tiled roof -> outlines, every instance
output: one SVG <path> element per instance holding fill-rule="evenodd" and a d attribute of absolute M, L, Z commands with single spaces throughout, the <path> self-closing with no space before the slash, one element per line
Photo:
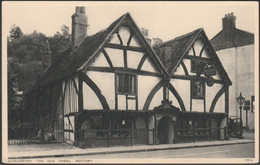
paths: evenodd
<path fill-rule="evenodd" d="M 44 86 L 54 81 L 76 73 L 81 66 L 92 57 L 93 54 L 98 50 L 102 43 L 103 43 L 110 33 L 116 26 L 128 13 L 126 13 L 119 18 L 115 21 L 107 28 L 91 36 L 86 37 L 78 47 L 71 53 L 71 48 L 69 48 L 55 58 L 55 61 L 52 61 L 52 63 L 36 86 Z"/>
<path fill-rule="evenodd" d="M 162 44 L 155 47 L 154 48 L 155 52 L 156 52 L 160 59 L 163 63 L 168 72 L 172 72 L 173 68 L 177 65 L 180 60 L 185 54 L 189 49 L 191 45 L 193 42 L 203 29 L 201 28 L 194 31 L 181 36 L 175 38 L 175 39 L 165 42 Z M 171 52 L 167 52 L 167 50 L 169 51 Z"/>
<path fill-rule="evenodd" d="M 183 58 L 190 49 L 196 40 L 200 35 L 204 38 L 207 43 L 210 53 L 211 58 L 217 63 L 217 67 L 225 81 L 230 85 L 232 84 L 232 83 L 225 70 L 216 53 L 214 49 L 210 43 L 203 29 L 201 28 L 198 29 L 194 31 L 178 37 L 172 40 L 165 42 L 162 44 L 154 47 L 154 49 L 157 54 L 164 65 L 169 75 L 172 75 L 174 71 L 178 66 L 183 59 Z"/>
<path fill-rule="evenodd" d="M 244 46 L 252 44 L 254 44 L 254 34 L 242 30 L 236 29 L 231 30 L 233 31 L 227 31 L 223 30 L 219 32 L 216 36 L 213 37 L 210 41 L 212 45 L 216 51 L 229 48 L 235 47 Z"/>

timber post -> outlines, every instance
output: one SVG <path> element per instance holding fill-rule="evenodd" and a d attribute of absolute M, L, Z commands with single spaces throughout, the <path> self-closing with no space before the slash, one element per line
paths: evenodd
<path fill-rule="evenodd" d="M 211 116 L 210 114 L 209 123 L 209 136 L 211 142 L 212 140 L 212 131 L 211 120 Z"/>
<path fill-rule="evenodd" d="M 196 121 L 192 120 L 192 130 L 193 142 L 195 142 L 195 122 Z"/>
<path fill-rule="evenodd" d="M 78 74 L 78 84 L 79 82 L 78 87 L 78 110 L 79 112 L 83 111 L 83 82 L 82 75 L 80 74 Z"/>
<path fill-rule="evenodd" d="M 109 126 L 108 130 L 107 143 L 108 147 L 110 147 L 110 143 L 111 129 L 111 121 L 109 121 Z"/>

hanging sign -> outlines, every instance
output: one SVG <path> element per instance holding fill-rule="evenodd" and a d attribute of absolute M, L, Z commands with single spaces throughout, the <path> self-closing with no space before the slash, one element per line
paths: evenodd
<path fill-rule="evenodd" d="M 245 100 L 244 106 L 244 110 L 250 110 L 250 100 Z"/>
<path fill-rule="evenodd" d="M 214 84 L 214 79 L 212 77 L 208 77 L 207 80 L 207 86 L 212 87 Z"/>
<path fill-rule="evenodd" d="M 212 76 L 216 75 L 216 67 L 213 65 L 206 65 L 204 69 L 205 76 Z"/>

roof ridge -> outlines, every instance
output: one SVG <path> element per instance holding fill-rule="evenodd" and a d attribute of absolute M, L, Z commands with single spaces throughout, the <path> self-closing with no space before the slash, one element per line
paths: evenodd
<path fill-rule="evenodd" d="M 167 44 L 168 43 L 178 40 L 193 34 L 194 33 L 198 31 L 199 32 L 203 30 L 203 28 L 199 28 L 195 30 L 194 30 L 183 35 L 178 36 L 173 39 L 163 42 L 161 45 L 156 46 L 156 47 L 160 47 Z"/>

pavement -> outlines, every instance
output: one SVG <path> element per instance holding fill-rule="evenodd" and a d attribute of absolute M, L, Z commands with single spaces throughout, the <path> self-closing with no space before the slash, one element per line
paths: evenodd
<path fill-rule="evenodd" d="M 189 143 L 168 144 L 152 145 L 145 145 L 123 146 L 110 147 L 98 148 L 88 148 L 84 149 L 73 146 L 65 143 L 43 144 L 38 144 L 16 145 L 8 145 L 8 159 L 25 159 L 42 158 L 65 157 L 77 156 L 92 155 L 105 154 L 122 153 L 139 152 L 152 151 L 172 149 L 179 149 L 188 148 L 203 147 L 218 146 L 238 144 L 254 143 L 254 136 L 251 134 L 246 135 L 247 138 L 242 139 L 230 138 L 230 140 L 214 141 L 209 141 Z"/>

